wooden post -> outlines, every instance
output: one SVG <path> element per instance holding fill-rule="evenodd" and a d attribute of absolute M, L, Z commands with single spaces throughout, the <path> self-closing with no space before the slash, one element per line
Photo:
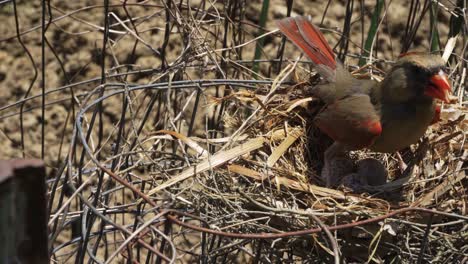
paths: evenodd
<path fill-rule="evenodd" d="M 24 160 L 18 160 L 8 161 L 0 161 L 0 263 L 49 263 L 48 253 L 46 213 L 46 198 L 45 167 L 41 160 L 28 159 Z"/>

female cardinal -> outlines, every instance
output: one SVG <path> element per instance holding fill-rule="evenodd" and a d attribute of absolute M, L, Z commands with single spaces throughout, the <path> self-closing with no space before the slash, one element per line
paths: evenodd
<path fill-rule="evenodd" d="M 312 88 L 312 93 L 324 102 L 325 106 L 314 119 L 314 123 L 325 133 L 335 141 L 325 152 L 322 176 L 328 186 L 336 185 L 341 177 L 333 165 L 333 160 L 338 157 L 346 151 L 367 148 L 373 151 L 382 152 L 394 152 L 418 141 L 435 118 L 436 110 L 435 98 L 448 103 L 451 89 L 444 67 L 445 63 L 440 56 L 413 52 L 401 56 L 382 82 L 354 78 L 335 57 L 332 50 L 319 30 L 304 17 L 294 17 L 277 21 L 277 25 L 282 33 L 296 45 L 305 52 L 315 65 L 315 69 L 326 82 Z"/>

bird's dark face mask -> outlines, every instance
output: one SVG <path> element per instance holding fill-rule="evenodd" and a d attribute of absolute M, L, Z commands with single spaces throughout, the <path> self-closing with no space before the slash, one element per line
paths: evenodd
<path fill-rule="evenodd" d="M 438 99 L 446 103 L 450 103 L 451 86 L 447 75 L 443 67 L 440 66 L 429 68 L 422 67 L 416 64 L 407 64 L 406 71 L 407 75 L 412 77 L 406 80 L 410 82 L 408 86 L 410 87 L 414 87 L 418 94 L 423 94 L 428 97 L 435 99 Z"/>
<path fill-rule="evenodd" d="M 416 96 L 423 95 L 427 98 L 438 99 L 444 102 L 448 103 L 450 102 L 451 86 L 448 78 L 444 60 L 439 55 L 430 55 L 418 52 L 411 52 L 400 55 L 398 62 L 405 70 L 406 80 L 408 87 L 411 87 Z"/>

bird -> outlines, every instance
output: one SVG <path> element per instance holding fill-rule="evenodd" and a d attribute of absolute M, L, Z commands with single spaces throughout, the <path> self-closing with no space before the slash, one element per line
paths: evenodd
<path fill-rule="evenodd" d="M 421 52 L 408 52 L 400 56 L 381 82 L 373 80 L 355 78 L 335 56 L 332 49 L 319 29 L 303 16 L 285 18 L 276 22 L 279 30 L 293 43 L 303 51 L 312 62 L 316 71 L 322 78 L 322 82 L 311 88 L 312 95 L 323 101 L 324 106 L 313 119 L 313 123 L 323 132 L 335 141 L 324 153 L 324 161 L 321 176 L 327 187 L 335 187 L 343 177 L 334 162 L 350 151 L 364 149 L 369 149 L 374 152 L 389 153 L 395 152 L 416 143 L 424 134 L 430 124 L 438 120 L 440 109 L 437 104 L 438 100 L 449 103 L 451 92 L 451 85 L 447 74 L 448 70 L 443 59 L 439 55 Z"/>

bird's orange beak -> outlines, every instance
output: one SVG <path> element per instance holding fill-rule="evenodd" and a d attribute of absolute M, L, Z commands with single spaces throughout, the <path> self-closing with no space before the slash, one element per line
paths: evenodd
<path fill-rule="evenodd" d="M 433 75 L 430 79 L 429 84 L 426 88 L 425 93 L 426 95 L 434 98 L 439 99 L 446 103 L 450 103 L 451 86 L 449 82 L 448 78 L 444 71 L 440 70 L 437 74 Z"/>

